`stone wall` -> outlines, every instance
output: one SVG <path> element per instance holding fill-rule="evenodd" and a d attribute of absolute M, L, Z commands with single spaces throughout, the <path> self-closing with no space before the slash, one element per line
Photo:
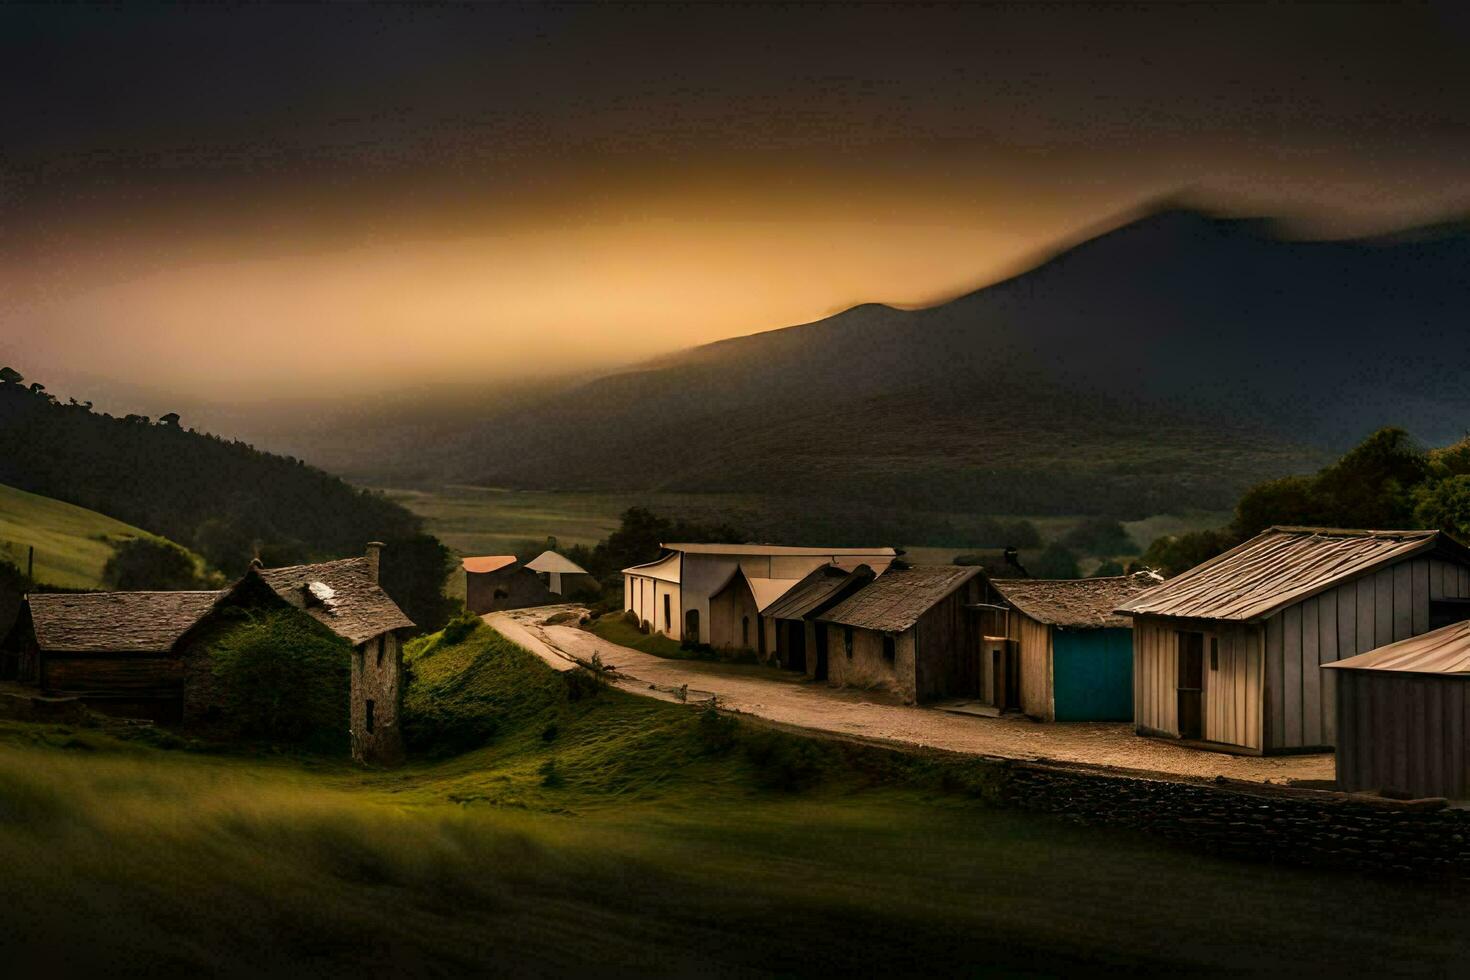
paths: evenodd
<path fill-rule="evenodd" d="M 1124 827 L 1158 835 L 1185 846 L 1226 855 L 1293 864 L 1337 866 L 1365 870 L 1470 878 L 1470 810 L 1448 807 L 1443 800 L 1394 801 L 1339 793 L 1223 780 L 1192 782 L 1058 764 L 995 760 L 996 774 L 985 793 L 1004 807 L 1048 812 L 1085 824 Z"/>
<path fill-rule="evenodd" d="M 388 766 L 403 762 L 404 750 L 399 723 L 399 710 L 401 699 L 401 643 L 391 631 L 354 648 L 352 655 L 350 728 L 352 756 L 356 761 Z"/>
<path fill-rule="evenodd" d="M 851 656 L 848 656 L 844 638 L 846 628 L 839 625 L 828 625 L 828 683 L 833 686 L 889 691 L 902 697 L 906 703 L 913 703 L 915 696 L 915 679 L 913 633 L 909 631 L 895 638 L 893 660 L 884 657 L 884 635 L 876 631 L 852 628 Z M 814 653 L 808 663 L 815 663 Z"/>

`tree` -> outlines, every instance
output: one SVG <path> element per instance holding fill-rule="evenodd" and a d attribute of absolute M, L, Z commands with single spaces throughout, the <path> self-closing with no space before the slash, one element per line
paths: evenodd
<path fill-rule="evenodd" d="M 114 545 L 114 553 L 107 561 L 103 570 L 104 583 L 113 591 L 164 591 L 197 589 L 202 585 L 193 556 L 178 545 L 164 539 L 149 537 L 140 537 L 126 540 Z"/>
<path fill-rule="evenodd" d="M 339 747 L 345 744 L 349 720 L 349 680 L 351 645 L 311 618 L 293 608 L 246 613 L 221 628 L 205 645 L 227 724 L 240 736 L 319 748 Z"/>
<path fill-rule="evenodd" d="M 1028 563 L 1030 573 L 1036 578 L 1049 579 L 1073 579 L 1080 578 L 1081 574 L 1075 555 L 1066 547 L 1058 543 L 1052 543 L 1045 548 L 1034 563 Z"/>
<path fill-rule="evenodd" d="M 1100 564 L 1092 573 L 1089 577 L 1109 577 L 1123 575 L 1125 572 L 1124 566 L 1119 562 L 1115 560 L 1108 560 Z"/>
<path fill-rule="evenodd" d="M 1065 534 L 1060 541 L 1068 548 L 1081 553 L 1096 556 L 1109 556 L 1138 553 L 1139 548 L 1118 520 L 1107 518 L 1088 518 Z"/>
<path fill-rule="evenodd" d="M 7 366 L 0 368 L 0 383 L 7 384 L 20 384 L 24 381 L 24 377 L 17 371 L 11 367 Z"/>
<path fill-rule="evenodd" d="M 380 582 L 383 588 L 420 630 L 430 633 L 439 630 L 454 612 L 455 603 L 444 595 L 443 587 L 453 563 L 453 553 L 436 538 L 425 532 L 406 536 L 388 538 L 380 562 Z"/>
<path fill-rule="evenodd" d="M 1470 473 L 1448 477 L 1422 488 L 1419 494 L 1415 515 L 1421 525 L 1442 530 L 1463 542 L 1470 543 Z"/>
<path fill-rule="evenodd" d="M 1167 536 L 1156 539 L 1137 562 L 1130 567 L 1136 570 L 1145 568 L 1155 570 L 1167 577 L 1177 575 L 1220 554 L 1239 543 L 1234 534 L 1227 528 L 1191 532 L 1176 536 Z"/>

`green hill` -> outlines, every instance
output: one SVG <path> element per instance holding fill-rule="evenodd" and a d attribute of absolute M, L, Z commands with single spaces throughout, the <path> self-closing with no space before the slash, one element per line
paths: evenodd
<path fill-rule="evenodd" d="M 25 571 L 30 547 L 35 547 L 34 577 L 38 583 L 65 588 L 84 589 L 103 588 L 102 569 L 118 542 L 143 537 L 156 537 L 143 530 L 88 509 L 0 484 L 0 556 Z"/>

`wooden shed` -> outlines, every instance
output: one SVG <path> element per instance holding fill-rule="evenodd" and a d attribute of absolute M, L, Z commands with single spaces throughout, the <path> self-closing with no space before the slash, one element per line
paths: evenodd
<path fill-rule="evenodd" d="M 1208 747 L 1254 754 L 1331 748 L 1336 742 L 1336 700 L 1333 672 L 1317 668 L 1470 617 L 1470 551 L 1436 531 L 1386 531 L 1275 527 L 1122 605 L 1118 611 L 1134 617 L 1134 727 L 1141 734 L 1184 739 Z"/>
<path fill-rule="evenodd" d="M 482 615 L 495 611 L 532 607 L 556 603 L 559 598 L 535 572 L 524 566 L 513 555 L 466 557 L 461 562 L 465 577 L 466 609 L 478 615 Z"/>
<path fill-rule="evenodd" d="M 98 711 L 165 722 L 179 721 L 183 679 L 180 660 L 174 649 L 177 640 L 206 614 L 223 593 L 211 591 L 184 592 L 126 592 L 66 594 L 32 594 L 25 599 L 18 617 L 1 645 L 18 681 L 35 686 L 48 696 L 78 696 Z"/>
<path fill-rule="evenodd" d="M 1023 712 L 1042 721 L 1130 721 L 1133 717 L 1133 660 L 1131 619 L 1114 612 L 1117 607 L 1162 582 L 1153 572 L 1132 575 L 1066 580 L 1013 579 L 992 580 L 991 584 L 1012 610 L 1006 634 L 1015 642 L 1019 655 L 1019 696 Z"/>
<path fill-rule="evenodd" d="M 1470 621 L 1463 621 L 1353 657 L 1322 666 L 1335 677 L 1337 730 L 1337 788 L 1350 792 L 1375 791 L 1418 797 L 1443 797 L 1456 800 L 1470 799 L 1470 672 Z"/>
<path fill-rule="evenodd" d="M 855 593 L 816 618 L 827 627 L 829 684 L 890 690 L 909 703 L 931 700 L 976 688 L 973 676 L 980 648 L 980 623 L 968 607 L 988 594 L 979 567 L 937 566 L 892 567 Z"/>
<path fill-rule="evenodd" d="M 874 580 L 875 572 L 865 564 L 849 571 L 837 565 L 824 565 L 809 574 L 763 611 L 762 618 L 774 640 L 772 647 L 777 664 L 786 669 L 802 672 L 815 680 L 827 680 L 829 648 L 827 624 L 819 621 L 819 616 Z"/>

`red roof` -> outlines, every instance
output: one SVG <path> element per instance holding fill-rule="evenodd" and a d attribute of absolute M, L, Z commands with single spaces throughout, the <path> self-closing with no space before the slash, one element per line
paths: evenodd
<path fill-rule="evenodd" d="M 471 557 L 462 559 L 463 569 L 469 573 L 487 573 L 497 571 L 515 563 L 517 559 L 512 555 Z"/>

